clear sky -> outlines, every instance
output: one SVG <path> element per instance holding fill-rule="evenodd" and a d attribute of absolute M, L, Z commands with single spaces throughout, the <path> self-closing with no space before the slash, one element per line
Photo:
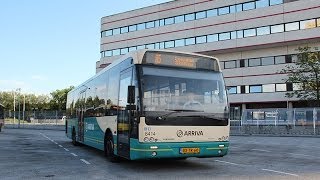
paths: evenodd
<path fill-rule="evenodd" d="M 10 91 L 19 88 L 25 93 L 47 94 L 55 90 L 78 85 L 95 74 L 95 63 L 100 57 L 100 21 L 101 17 L 169 1 L 170 0 L 94 0 L 90 1 L 86 0 L 0 0 L 0 91 Z"/>

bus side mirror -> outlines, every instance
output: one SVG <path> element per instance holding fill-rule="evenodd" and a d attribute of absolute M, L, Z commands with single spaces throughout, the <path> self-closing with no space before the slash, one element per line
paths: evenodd
<path fill-rule="evenodd" d="M 135 86 L 128 86 L 128 90 L 127 103 L 132 104 L 136 103 L 135 102 Z"/>

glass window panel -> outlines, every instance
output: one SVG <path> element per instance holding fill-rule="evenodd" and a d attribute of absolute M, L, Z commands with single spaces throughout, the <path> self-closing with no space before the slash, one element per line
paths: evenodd
<path fill-rule="evenodd" d="M 276 56 L 275 59 L 275 64 L 281 64 L 285 63 L 285 56 Z"/>
<path fill-rule="evenodd" d="M 196 42 L 197 44 L 206 43 L 206 36 L 198 36 L 200 37 L 196 37 Z"/>
<path fill-rule="evenodd" d="M 117 29 L 113 29 L 113 35 L 121 34 L 120 33 L 120 28 L 115 28 Z"/>
<path fill-rule="evenodd" d="M 113 35 L 112 30 L 106 30 L 108 31 L 103 31 L 105 32 L 105 36 L 112 36 Z"/>
<path fill-rule="evenodd" d="M 129 32 L 132 32 L 137 30 L 137 25 L 133 25 L 129 26 Z"/>
<path fill-rule="evenodd" d="M 130 52 L 137 50 L 137 47 L 135 45 L 134 47 L 130 47 L 129 49 L 129 53 Z"/>
<path fill-rule="evenodd" d="M 237 86 L 232 86 L 234 87 L 230 87 L 226 88 L 228 89 L 228 94 L 237 94 Z"/>
<path fill-rule="evenodd" d="M 237 4 L 236 7 L 236 12 L 240 12 L 244 10 L 243 9 L 242 4 Z"/>
<path fill-rule="evenodd" d="M 160 49 L 160 43 L 155 43 L 155 49 Z"/>
<path fill-rule="evenodd" d="M 225 61 L 224 64 L 224 68 L 227 69 L 236 68 L 236 61 Z"/>
<path fill-rule="evenodd" d="M 184 15 L 180 15 L 182 16 L 176 16 L 175 19 L 175 23 L 180 23 L 184 22 Z"/>
<path fill-rule="evenodd" d="M 276 84 L 276 91 L 279 92 L 287 91 L 286 84 Z"/>
<path fill-rule="evenodd" d="M 137 30 L 141 30 L 145 29 L 145 23 L 142 23 L 137 25 Z"/>
<path fill-rule="evenodd" d="M 164 49 L 164 42 L 160 42 L 159 47 L 161 48 L 159 49 Z"/>
<path fill-rule="evenodd" d="M 155 44 L 150 44 L 146 45 L 146 48 L 149 49 L 155 49 Z"/>
<path fill-rule="evenodd" d="M 288 31 L 299 30 L 299 22 L 292 22 L 294 23 L 289 23 L 285 24 L 285 31 Z"/>
<path fill-rule="evenodd" d="M 174 18 L 173 17 L 171 18 L 166 18 L 165 21 L 165 25 L 175 24 L 174 23 Z"/>
<path fill-rule="evenodd" d="M 277 33 L 284 32 L 284 25 L 282 24 L 278 25 L 271 26 L 271 33 Z"/>
<path fill-rule="evenodd" d="M 164 19 L 160 19 L 162 20 L 159 20 L 159 26 L 164 26 L 165 24 Z"/>
<path fill-rule="evenodd" d="M 237 38 L 243 38 L 243 30 L 239 30 L 238 32 L 237 30 Z"/>
<path fill-rule="evenodd" d="M 228 33 L 220 33 L 219 36 L 219 41 L 227 40 L 230 39 L 230 32 L 226 32 Z"/>
<path fill-rule="evenodd" d="M 105 51 L 105 53 L 104 53 L 106 57 L 111 57 L 112 55 L 112 50 L 107 50 L 109 51 Z"/>
<path fill-rule="evenodd" d="M 230 13 L 235 13 L 236 11 L 236 7 L 237 6 L 233 5 L 231 6 L 230 7 Z"/>
<path fill-rule="evenodd" d="M 114 49 L 116 50 L 112 50 L 113 57 L 114 56 L 120 55 L 120 49 Z"/>
<path fill-rule="evenodd" d="M 316 27 L 316 24 L 315 19 L 310 20 L 300 21 L 300 29 L 307 29 Z"/>
<path fill-rule="evenodd" d="M 257 35 L 260 36 L 258 35 L 263 35 L 270 34 L 270 26 L 264 26 L 266 27 L 261 27 L 257 28 Z"/>
<path fill-rule="evenodd" d="M 303 90 L 303 83 L 293 83 L 293 91 Z"/>
<path fill-rule="evenodd" d="M 201 19 L 206 18 L 206 11 L 201 11 L 203 12 L 197 12 L 196 15 L 196 19 Z"/>
<path fill-rule="evenodd" d="M 188 21 L 195 20 L 195 13 L 190 13 L 192 14 L 186 14 L 185 17 L 185 21 Z"/>
<path fill-rule="evenodd" d="M 260 85 L 251 85 L 253 86 L 249 86 L 249 92 L 252 93 L 261 93 L 262 91 L 262 86 Z"/>
<path fill-rule="evenodd" d="M 298 56 L 296 55 L 292 55 L 292 62 L 298 62 Z"/>
<path fill-rule="evenodd" d="M 154 21 L 155 23 L 155 27 L 159 27 L 160 26 L 159 22 L 160 24 L 160 20 L 156 20 Z"/>
<path fill-rule="evenodd" d="M 255 2 L 247 2 L 249 3 L 244 3 L 243 6 L 243 11 L 254 9 L 255 9 Z"/>
<path fill-rule="evenodd" d="M 128 53 L 128 48 L 122 48 L 120 51 L 121 56 L 122 55 Z"/>
<path fill-rule="evenodd" d="M 283 0 L 270 0 L 270 5 L 272 5 L 283 4 Z"/>
<path fill-rule="evenodd" d="M 207 42 L 213 42 L 218 41 L 218 34 L 214 34 L 212 35 L 208 35 L 207 38 Z"/>
<path fill-rule="evenodd" d="M 153 21 L 149 22 L 147 22 L 146 25 L 147 30 L 149 28 L 154 28 L 155 26 L 155 22 Z"/>
<path fill-rule="evenodd" d="M 275 92 L 275 84 L 265 84 L 263 85 L 262 86 L 262 92 Z"/>
<path fill-rule="evenodd" d="M 232 31 L 234 32 L 231 32 L 231 39 L 236 39 L 237 38 L 236 35 L 236 31 Z"/>
<path fill-rule="evenodd" d="M 165 42 L 165 46 L 164 44 L 165 48 L 170 48 L 174 47 L 174 41 L 169 41 Z"/>
<path fill-rule="evenodd" d="M 244 37 L 247 37 L 256 36 L 256 29 L 246 29 L 248 30 L 244 30 Z"/>
<path fill-rule="evenodd" d="M 185 39 L 185 44 L 187 45 L 191 45 L 195 44 L 195 38 L 193 37 L 194 38 L 189 38 Z"/>
<path fill-rule="evenodd" d="M 262 65 L 273 65 L 274 63 L 274 57 L 273 56 L 271 57 L 265 57 L 261 58 L 261 61 Z"/>
<path fill-rule="evenodd" d="M 145 45 L 139 45 L 138 47 L 137 45 L 137 50 L 141 49 L 145 49 Z"/>
<path fill-rule="evenodd" d="M 318 18 L 317 21 L 317 26 L 320 27 L 320 18 Z"/>
<path fill-rule="evenodd" d="M 258 66 L 262 65 L 261 64 L 260 58 L 255 58 L 253 59 L 249 59 L 249 67 Z"/>
<path fill-rule="evenodd" d="M 121 31 L 121 34 L 126 33 L 128 33 L 128 27 L 126 26 L 127 27 L 122 27 L 120 31 Z"/>
<path fill-rule="evenodd" d="M 269 0 L 260 0 L 256 1 L 256 8 L 260 8 L 269 6 Z"/>
<path fill-rule="evenodd" d="M 229 6 L 227 7 L 223 7 L 218 9 L 218 14 L 220 15 L 229 14 L 230 12 Z"/>
<path fill-rule="evenodd" d="M 211 17 L 219 15 L 218 14 L 217 9 L 211 9 L 213 10 L 208 10 L 207 13 L 207 17 Z"/>
<path fill-rule="evenodd" d="M 175 47 L 178 47 L 185 46 L 185 40 L 183 39 L 178 39 L 180 40 L 175 40 Z"/>

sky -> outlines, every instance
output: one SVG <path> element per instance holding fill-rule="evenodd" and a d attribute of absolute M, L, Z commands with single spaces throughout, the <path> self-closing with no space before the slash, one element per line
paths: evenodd
<path fill-rule="evenodd" d="M 20 87 L 22 93 L 48 94 L 54 90 L 66 88 L 70 86 L 77 86 L 95 74 L 95 64 L 100 58 L 100 23 L 101 17 L 165 2 L 170 0 L 94 0 L 90 1 L 86 0 L 0 0 L 0 91 L 13 91 Z"/>

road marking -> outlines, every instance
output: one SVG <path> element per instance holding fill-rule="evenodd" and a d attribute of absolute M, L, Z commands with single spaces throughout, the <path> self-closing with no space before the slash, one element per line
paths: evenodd
<path fill-rule="evenodd" d="M 267 152 L 271 152 L 271 151 L 260 149 L 251 149 L 252 151 L 256 151 Z"/>
<path fill-rule="evenodd" d="M 262 170 L 271 172 L 275 172 L 276 173 L 289 175 L 299 177 L 297 176 L 299 175 L 290 173 L 279 171 L 268 169 L 262 169 Z"/>
<path fill-rule="evenodd" d="M 92 164 L 90 163 L 84 159 L 79 159 L 86 164 Z"/>
<path fill-rule="evenodd" d="M 61 146 L 60 144 L 59 147 L 63 148 L 62 144 Z"/>
<path fill-rule="evenodd" d="M 55 142 L 53 143 L 57 144 L 59 143 Z"/>
<path fill-rule="evenodd" d="M 287 153 L 289 154 L 297 156 L 303 156 L 308 157 L 317 158 L 319 158 L 314 156 L 302 154 L 291 153 Z"/>
<path fill-rule="evenodd" d="M 79 156 L 74 153 L 69 153 L 72 155 L 76 157 Z"/>
<path fill-rule="evenodd" d="M 219 162 L 233 165 L 242 166 L 243 166 L 243 165 L 230 162 L 224 161 L 216 160 L 214 161 Z"/>
<path fill-rule="evenodd" d="M 70 151 L 66 148 L 64 148 L 65 151 Z"/>

